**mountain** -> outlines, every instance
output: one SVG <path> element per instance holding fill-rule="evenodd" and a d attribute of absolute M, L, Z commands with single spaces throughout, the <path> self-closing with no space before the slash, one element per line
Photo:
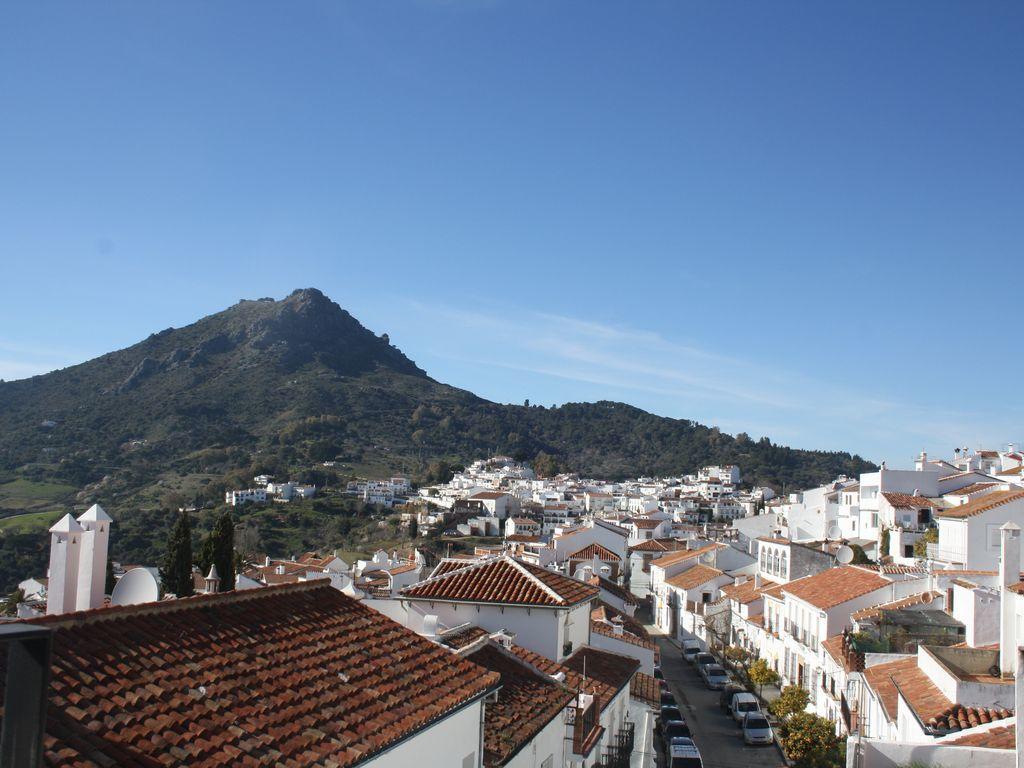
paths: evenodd
<path fill-rule="evenodd" d="M 183 328 L 163 330 L 135 345 L 71 367 L 21 381 L 0 382 L 0 516 L 20 509 L 3 499 L 4 481 L 66 484 L 76 492 L 56 501 L 63 504 L 97 500 L 123 518 L 191 499 L 214 500 L 231 484 L 250 482 L 254 470 L 293 475 L 312 472 L 326 460 L 337 460 L 342 473 L 402 471 L 421 476 L 432 459 L 463 461 L 500 452 L 531 460 L 543 452 L 545 465 L 608 478 L 691 471 L 707 463 L 738 463 L 747 481 L 777 486 L 805 486 L 869 469 L 867 461 L 847 453 L 795 450 L 741 435 L 734 437 L 690 421 L 659 417 L 620 402 L 572 403 L 556 408 L 497 404 L 432 379 L 383 335 L 375 335 L 318 290 L 304 288 L 281 300 L 244 301 Z"/>

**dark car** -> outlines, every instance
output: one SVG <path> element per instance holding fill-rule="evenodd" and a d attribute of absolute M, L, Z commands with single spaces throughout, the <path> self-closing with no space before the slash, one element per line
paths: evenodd
<path fill-rule="evenodd" d="M 713 655 L 709 653 L 703 652 L 695 655 L 693 663 L 698 673 L 704 665 L 717 663 L 717 661 Z"/>
<path fill-rule="evenodd" d="M 738 685 L 730 683 L 723 689 L 720 695 L 719 702 L 720 706 L 723 711 L 731 711 L 732 698 L 735 693 L 743 692 L 745 689 Z"/>
<path fill-rule="evenodd" d="M 654 677 L 657 679 L 663 679 L 663 673 L 661 667 L 655 664 L 654 671 Z"/>
<path fill-rule="evenodd" d="M 668 752 L 673 739 L 683 737 L 690 737 L 691 733 L 687 724 L 683 721 L 667 721 L 663 726 L 661 734 L 662 738 L 662 746 L 664 751 Z"/>
<path fill-rule="evenodd" d="M 660 703 L 662 706 L 671 705 L 676 705 L 676 701 L 673 693 L 669 690 L 662 690 L 660 696 Z"/>
<path fill-rule="evenodd" d="M 657 719 L 656 724 L 660 731 L 661 724 L 674 721 L 686 721 L 677 705 L 667 705 L 661 707 L 660 713 Z"/>

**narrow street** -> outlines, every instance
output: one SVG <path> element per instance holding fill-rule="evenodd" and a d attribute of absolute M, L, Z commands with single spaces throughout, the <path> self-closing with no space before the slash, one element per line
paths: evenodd
<path fill-rule="evenodd" d="M 660 648 L 662 672 L 677 700 L 679 707 L 691 730 L 694 741 L 701 753 L 705 768 L 753 768 L 783 766 L 784 762 L 776 746 L 745 746 L 740 729 L 729 716 L 719 708 L 719 692 L 708 690 L 694 668 L 682 658 L 678 647 L 663 636 L 652 633 L 652 637 Z M 659 760 L 659 767 L 665 763 Z"/>

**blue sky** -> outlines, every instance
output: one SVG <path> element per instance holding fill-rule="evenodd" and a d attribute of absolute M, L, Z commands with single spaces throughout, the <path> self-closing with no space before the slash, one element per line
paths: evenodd
<path fill-rule="evenodd" d="M 937 453 L 1022 439 L 1017 342 L 1024 215 L 1024 6 L 1019 3 L 555 2 L 375 2 L 4 4 L 0 20 L 0 378 L 19 378 L 84 360 L 247 298 L 285 295 L 296 287 L 318 286 L 376 332 L 383 332 L 435 377 L 499 401 L 552 403 L 607 398 L 803 447 L 852 450 L 902 466 L 921 448 Z"/>

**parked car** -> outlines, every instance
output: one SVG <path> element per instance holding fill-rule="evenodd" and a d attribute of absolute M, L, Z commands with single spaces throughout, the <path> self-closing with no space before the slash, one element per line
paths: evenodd
<path fill-rule="evenodd" d="M 699 751 L 691 738 L 685 737 L 679 737 L 672 740 L 666 756 L 668 760 L 669 768 L 703 768 L 701 756 Z"/>
<path fill-rule="evenodd" d="M 729 677 L 724 668 L 717 664 L 710 664 L 701 668 L 701 675 L 707 687 L 712 690 L 722 690 L 729 681 Z"/>
<path fill-rule="evenodd" d="M 731 712 L 732 699 L 735 694 L 746 690 L 739 685 L 734 683 L 728 683 L 722 690 L 719 700 L 719 705 L 724 712 Z"/>
<path fill-rule="evenodd" d="M 692 640 L 683 640 L 682 643 L 681 655 L 685 661 L 692 663 L 696 655 L 701 652 L 700 649 L 700 643 L 696 640 L 690 639 Z"/>
<path fill-rule="evenodd" d="M 658 727 L 661 728 L 661 723 L 673 721 L 684 721 L 685 719 L 677 705 L 664 705 L 661 708 L 658 718 Z"/>
<path fill-rule="evenodd" d="M 669 690 L 662 690 L 660 696 L 660 702 L 662 706 L 671 705 L 676 705 L 676 701 L 673 693 Z"/>
<path fill-rule="evenodd" d="M 660 665 L 654 665 L 654 677 L 657 679 L 664 679 L 663 673 Z"/>
<path fill-rule="evenodd" d="M 712 654 L 705 652 L 699 652 L 694 657 L 693 662 L 694 666 L 699 673 L 702 667 L 708 664 L 714 664 L 718 662 Z"/>
<path fill-rule="evenodd" d="M 744 692 L 733 695 L 730 711 L 733 718 L 738 724 L 742 724 L 745 717 L 748 713 L 753 713 L 760 712 L 760 708 L 756 698 L 750 693 Z"/>
<path fill-rule="evenodd" d="M 668 754 L 672 742 L 675 738 L 684 737 L 690 737 L 691 733 L 687 724 L 683 721 L 672 721 L 664 722 L 661 732 L 663 750 Z"/>
<path fill-rule="evenodd" d="M 771 744 L 775 738 L 771 727 L 767 719 L 764 714 L 759 711 L 748 713 L 744 718 L 742 724 L 742 729 L 744 741 L 747 745 L 762 744 Z"/>

